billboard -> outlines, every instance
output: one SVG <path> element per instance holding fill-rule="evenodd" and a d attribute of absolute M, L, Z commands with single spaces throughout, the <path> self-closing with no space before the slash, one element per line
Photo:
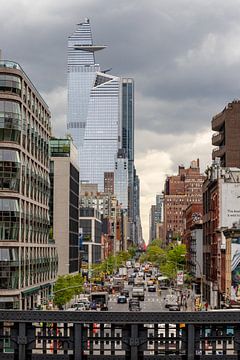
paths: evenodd
<path fill-rule="evenodd" d="M 220 227 L 226 227 L 231 228 L 234 222 L 238 222 L 240 219 L 240 183 L 234 183 L 221 182 L 220 185 Z"/>
<path fill-rule="evenodd" d="M 177 271 L 177 285 L 183 285 L 184 283 L 184 272 L 182 271 Z"/>
<path fill-rule="evenodd" d="M 231 302 L 239 302 L 240 304 L 240 237 L 236 238 L 233 238 L 231 244 Z"/>

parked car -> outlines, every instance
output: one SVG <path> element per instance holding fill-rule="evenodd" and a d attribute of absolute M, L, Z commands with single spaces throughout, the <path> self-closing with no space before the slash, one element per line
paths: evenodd
<path fill-rule="evenodd" d="M 129 295 L 129 290 L 127 289 L 123 289 L 120 294 L 126 296 L 128 299 Z"/>
<path fill-rule="evenodd" d="M 127 299 L 125 295 L 119 295 L 117 299 L 117 303 L 120 304 L 127 303 Z"/>
<path fill-rule="evenodd" d="M 156 292 L 156 286 L 155 285 L 152 285 L 148 286 L 148 292 Z"/>
<path fill-rule="evenodd" d="M 169 306 L 169 311 L 180 311 L 180 306 L 176 306 L 172 305 L 173 306 Z"/>
<path fill-rule="evenodd" d="M 78 303 L 76 309 L 78 311 L 86 311 L 86 307 L 84 303 Z"/>
<path fill-rule="evenodd" d="M 129 311 L 140 311 L 141 309 L 140 305 L 140 301 L 137 299 L 130 299 L 129 302 Z"/>
<path fill-rule="evenodd" d="M 134 278 L 133 277 L 129 277 L 128 280 L 128 285 L 134 285 Z"/>

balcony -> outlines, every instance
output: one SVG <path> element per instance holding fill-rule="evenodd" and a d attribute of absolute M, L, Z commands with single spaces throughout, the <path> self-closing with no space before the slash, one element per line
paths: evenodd
<path fill-rule="evenodd" d="M 213 149 L 212 154 L 212 158 L 213 160 L 218 157 L 221 158 L 223 157 L 226 151 L 225 149 L 225 145 L 223 146 L 221 146 L 217 148 Z"/>
<path fill-rule="evenodd" d="M 215 131 L 220 131 L 222 127 L 223 126 L 225 121 L 225 116 L 224 118 L 223 113 L 219 113 L 221 114 L 218 114 L 212 118 L 212 130 Z"/>
<path fill-rule="evenodd" d="M 224 133 L 222 132 L 217 133 L 213 134 L 212 139 L 212 145 L 216 146 L 220 146 L 224 140 Z"/>

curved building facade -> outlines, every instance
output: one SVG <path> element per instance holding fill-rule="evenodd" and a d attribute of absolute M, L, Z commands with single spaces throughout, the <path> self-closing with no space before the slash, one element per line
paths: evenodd
<path fill-rule="evenodd" d="M 17 63 L 1 60 L 0 65 L 0 308 L 9 308 L 32 309 L 48 301 L 52 283 L 56 277 L 57 267 L 57 257 L 55 245 L 49 241 L 49 196 L 50 192 L 49 173 L 49 142 L 51 130 L 50 119 L 50 113 L 47 105 L 22 69 Z"/>

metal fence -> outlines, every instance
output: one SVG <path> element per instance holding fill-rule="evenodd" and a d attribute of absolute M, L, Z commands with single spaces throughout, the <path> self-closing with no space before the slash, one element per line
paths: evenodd
<path fill-rule="evenodd" d="M 0 360 L 32 360 L 55 359 L 62 360 L 127 359 L 132 360 L 169 359 L 240 359 L 240 311 L 179 312 L 181 313 L 169 312 L 154 313 L 148 312 L 82 312 L 60 311 L 7 311 L 0 311 Z"/>

